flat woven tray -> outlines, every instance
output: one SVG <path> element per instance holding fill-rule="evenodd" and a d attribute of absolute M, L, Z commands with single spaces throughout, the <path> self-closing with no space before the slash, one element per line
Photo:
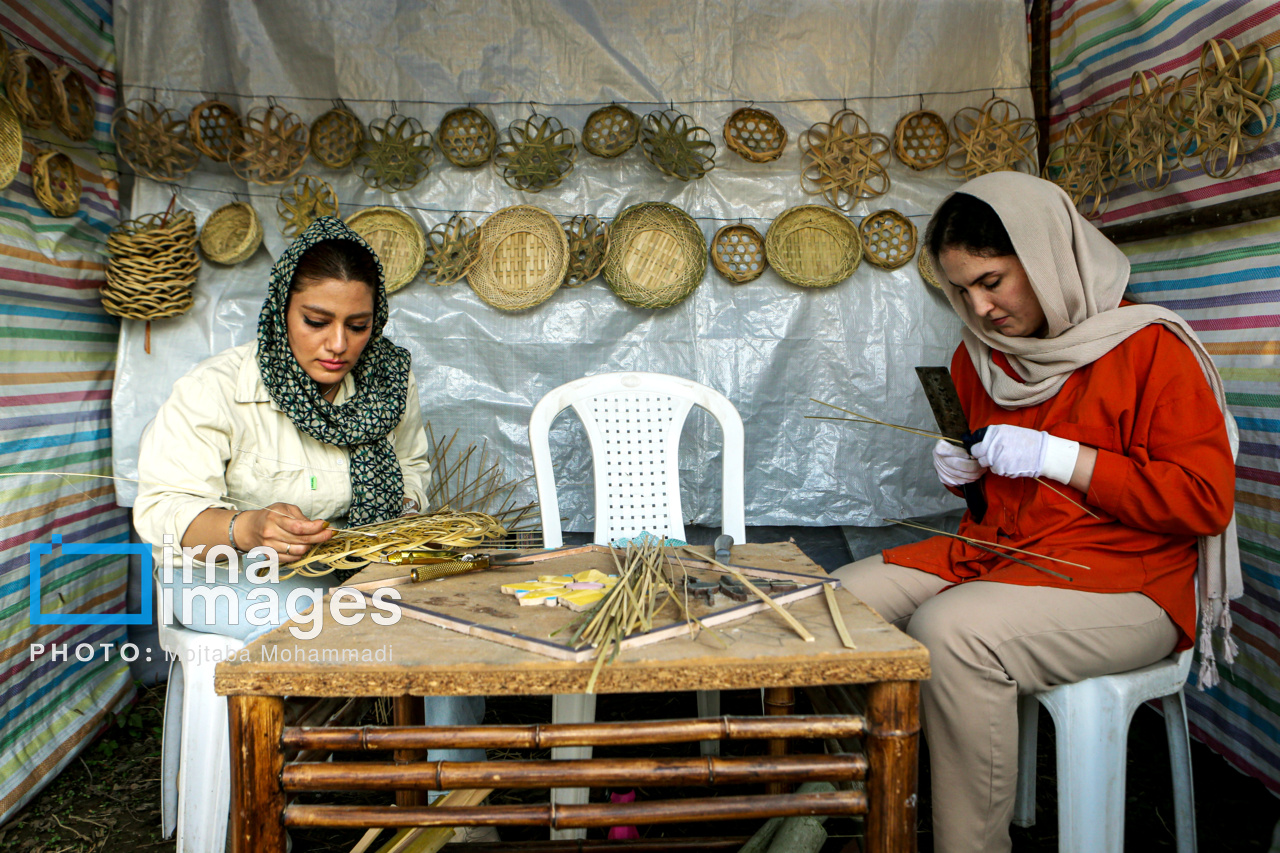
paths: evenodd
<path fill-rule="evenodd" d="M 803 287 L 820 288 L 832 286 L 850 277 L 862 259 L 862 248 L 857 228 L 845 215 L 826 207 L 815 205 L 802 205 L 785 210 L 771 225 L 766 236 L 765 247 L 770 264 L 784 280 Z"/>
<path fill-rule="evenodd" d="M 643 202 L 624 209 L 610 226 L 610 247 L 604 271 L 605 280 L 619 297 L 630 304 L 644 308 L 665 308 L 679 303 L 689 296 L 701 282 L 706 270 L 707 248 L 705 237 L 696 222 L 684 210 L 663 202 Z"/>
<path fill-rule="evenodd" d="M 243 202 L 234 201 L 216 210 L 206 221 L 199 235 L 200 246 L 206 258 L 219 264 L 230 265 L 241 263 L 253 255 L 261 244 L 264 235 L 260 219 L 253 207 Z"/>
<path fill-rule="evenodd" d="M 386 293 L 390 294 L 404 287 L 417 276 L 424 263 L 426 243 L 423 230 L 413 218 L 400 209 L 382 206 L 377 206 L 361 210 L 347 218 L 347 224 L 373 248 L 383 266 Z"/>
<path fill-rule="evenodd" d="M 558 289 L 564 278 L 569 262 L 568 242 L 562 227 L 553 215 L 536 206 L 516 205 L 497 211 L 481 225 L 479 256 L 467 274 L 468 283 L 480 298 L 490 305 L 505 311 L 522 311 L 544 302 Z"/>
<path fill-rule="evenodd" d="M 17 114 L 12 105 L 6 98 L 0 96 L 0 191 L 8 186 L 18 174 L 23 156 L 23 139 L 21 127 Z"/>

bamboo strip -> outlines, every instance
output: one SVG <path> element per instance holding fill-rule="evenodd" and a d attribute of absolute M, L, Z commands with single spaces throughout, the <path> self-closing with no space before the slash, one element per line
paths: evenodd
<path fill-rule="evenodd" d="M 748 589 L 780 615 L 797 633 L 806 642 L 815 642 L 815 637 L 797 620 L 774 600 L 757 588 L 736 568 L 720 563 L 712 558 L 700 555 L 689 546 L 681 546 L 685 549 L 698 556 L 698 558 L 720 567 L 732 574 L 745 585 Z"/>
<path fill-rule="evenodd" d="M 822 588 L 835 626 L 842 643 L 846 648 L 857 649 L 849 634 L 842 615 L 835 595 L 833 585 L 823 583 Z"/>

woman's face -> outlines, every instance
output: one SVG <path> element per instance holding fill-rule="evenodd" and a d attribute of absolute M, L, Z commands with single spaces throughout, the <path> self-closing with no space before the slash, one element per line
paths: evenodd
<path fill-rule="evenodd" d="M 371 337 L 374 308 L 372 287 L 362 282 L 328 278 L 303 284 L 303 289 L 291 293 L 286 317 L 287 335 L 292 354 L 310 378 L 326 388 L 335 387 L 353 368 Z"/>
<path fill-rule="evenodd" d="M 1026 271 L 1015 255 L 991 257 L 974 254 L 959 247 L 945 247 L 939 255 L 939 262 L 950 284 L 957 288 L 976 316 L 992 331 L 1008 337 L 1042 336 L 1047 324 L 1045 314 L 1030 284 Z"/>

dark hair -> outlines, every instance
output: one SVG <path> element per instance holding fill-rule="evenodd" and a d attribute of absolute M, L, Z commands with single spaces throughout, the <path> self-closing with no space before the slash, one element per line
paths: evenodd
<path fill-rule="evenodd" d="M 297 261 L 290 286 L 290 293 L 301 291 L 307 284 L 327 279 L 361 282 L 376 290 L 381 278 L 377 261 L 371 251 L 351 240 L 328 239 L 320 241 L 309 247 Z"/>
<path fill-rule="evenodd" d="M 948 197 L 934 214 L 926 229 L 925 242 L 936 258 L 944 248 L 960 248 L 972 254 L 987 257 L 1017 256 L 1007 231 L 996 212 L 990 205 L 974 196 L 957 192 Z"/>

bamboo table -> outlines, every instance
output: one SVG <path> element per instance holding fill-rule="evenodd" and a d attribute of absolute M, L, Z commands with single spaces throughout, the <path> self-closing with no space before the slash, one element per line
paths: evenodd
<path fill-rule="evenodd" d="M 856 649 L 842 646 L 823 595 L 794 602 L 787 608 L 816 637 L 806 643 L 772 611 L 721 627 L 727 648 L 704 636 L 677 639 L 625 651 L 599 674 L 597 693 L 617 693 L 766 688 L 766 713 L 788 714 L 794 687 L 859 683 L 868 685 L 864 716 L 730 718 L 619 724 L 420 727 L 422 695 L 540 695 L 583 691 L 593 663 L 558 660 L 404 618 L 392 625 L 376 625 L 368 615 L 355 625 L 335 624 L 326 605 L 323 630 L 312 640 L 297 640 L 282 626 L 247 647 L 240 657 L 218 665 L 214 689 L 229 697 L 232 789 L 232 850 L 238 853 L 284 852 L 286 827 L 541 825 L 559 828 L 687 822 L 803 814 L 866 814 L 867 853 L 915 851 L 919 681 L 929 677 L 928 651 L 841 589 L 836 598 Z M 426 789 L 646 784 L 699 785 L 864 779 L 866 791 L 711 797 L 616 804 L 425 807 Z M 527 749 L 585 745 L 648 744 L 736 738 L 770 739 L 770 755 L 740 758 L 654 759 L 598 759 L 555 761 L 426 762 L 422 750 L 441 747 Z M 283 697 L 396 697 L 397 726 L 325 729 L 284 725 Z M 520 607 L 497 591 L 498 582 L 534 577 L 547 569 L 533 566 L 485 572 L 492 595 L 456 592 L 458 577 L 401 589 L 405 602 L 460 607 L 496 626 L 517 618 Z M 734 564 L 826 577 L 793 543 L 735 546 Z M 288 803 L 294 792 L 355 789 L 396 791 L 397 806 L 337 806 Z M 864 736 L 866 755 L 785 755 L 783 738 L 845 738 Z M 335 750 L 394 750 L 394 762 L 325 762 L 314 758 Z M 401 568 L 381 565 L 367 567 L 358 581 L 403 574 Z M 286 751 L 297 751 L 299 760 L 286 762 Z"/>

